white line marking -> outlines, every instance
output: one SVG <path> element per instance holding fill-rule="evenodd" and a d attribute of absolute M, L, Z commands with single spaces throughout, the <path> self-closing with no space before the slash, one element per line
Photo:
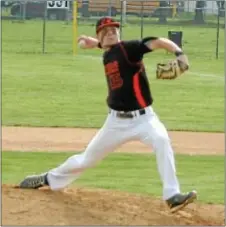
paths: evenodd
<path fill-rule="evenodd" d="M 206 77 L 215 78 L 223 80 L 224 78 L 224 76 L 217 74 L 219 75 L 215 74 L 202 73 L 196 72 L 189 72 L 190 75 L 193 75 L 201 77 Z"/>
<path fill-rule="evenodd" d="M 222 80 L 224 80 L 225 77 L 219 74 L 214 74 L 204 73 L 189 71 L 188 74 L 200 77 L 205 77 L 217 79 Z M 95 60 L 101 61 L 102 59 L 102 57 L 101 56 L 89 55 L 80 55 L 83 57 Z M 155 72 L 155 68 L 154 70 L 153 67 L 150 66 L 146 66 L 147 69 L 152 72 Z"/>

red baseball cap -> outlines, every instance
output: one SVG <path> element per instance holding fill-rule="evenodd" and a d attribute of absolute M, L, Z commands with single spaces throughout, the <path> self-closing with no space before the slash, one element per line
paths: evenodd
<path fill-rule="evenodd" d="M 103 28 L 109 26 L 117 27 L 118 28 L 120 27 L 120 23 L 114 20 L 113 18 L 109 17 L 103 17 L 99 19 L 96 24 L 96 33 L 97 33 Z"/>

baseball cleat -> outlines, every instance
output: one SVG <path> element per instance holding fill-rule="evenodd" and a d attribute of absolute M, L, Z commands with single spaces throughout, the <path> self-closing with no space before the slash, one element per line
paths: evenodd
<path fill-rule="evenodd" d="M 170 209 L 171 212 L 174 213 L 180 210 L 186 206 L 194 201 L 197 197 L 197 193 L 196 191 L 192 191 L 184 194 L 180 194 L 180 193 L 175 195 L 166 201 L 167 204 Z"/>
<path fill-rule="evenodd" d="M 48 185 L 47 176 L 47 174 L 41 174 L 39 175 L 34 175 L 28 176 L 19 184 L 19 188 L 32 189 L 37 189 L 44 186 Z"/>

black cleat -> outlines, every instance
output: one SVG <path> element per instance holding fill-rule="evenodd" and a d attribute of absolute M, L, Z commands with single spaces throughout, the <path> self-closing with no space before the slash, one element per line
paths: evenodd
<path fill-rule="evenodd" d="M 37 189 L 44 186 L 48 185 L 47 176 L 47 174 L 41 174 L 39 175 L 34 175 L 28 176 L 19 184 L 19 188 L 32 189 Z"/>
<path fill-rule="evenodd" d="M 197 197 L 197 192 L 195 191 L 191 191 L 191 192 L 183 194 L 177 194 L 172 197 L 166 201 L 167 204 L 170 209 L 171 212 L 174 213 L 180 210 L 186 206 L 194 201 Z"/>

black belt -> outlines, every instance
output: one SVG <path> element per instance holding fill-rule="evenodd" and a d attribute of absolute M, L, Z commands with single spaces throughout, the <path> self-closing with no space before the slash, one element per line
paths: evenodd
<path fill-rule="evenodd" d="M 125 118 L 123 119 L 127 118 L 125 119 L 129 118 L 133 118 L 137 116 L 137 111 L 116 111 L 116 116 L 119 118 Z M 138 111 L 139 115 L 143 115 L 146 114 L 146 110 L 144 109 L 139 109 Z"/>

